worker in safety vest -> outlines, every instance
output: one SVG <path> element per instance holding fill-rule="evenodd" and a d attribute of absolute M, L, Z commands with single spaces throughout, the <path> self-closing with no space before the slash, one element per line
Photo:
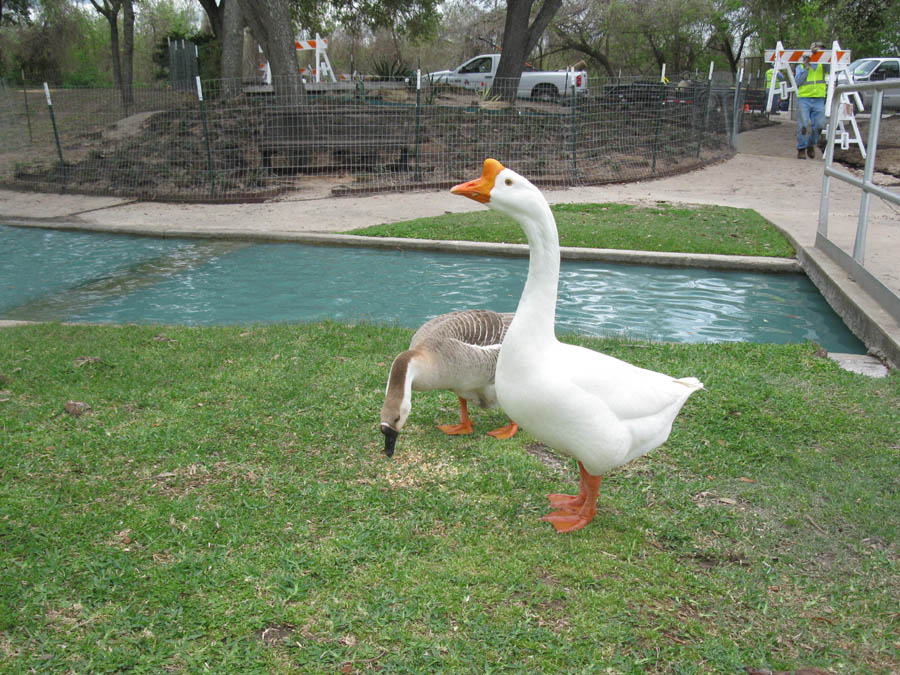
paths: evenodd
<path fill-rule="evenodd" d="M 795 77 L 798 89 L 798 130 L 797 137 L 798 159 L 815 158 L 815 146 L 821 131 L 826 126 L 825 103 L 827 92 L 827 83 L 826 76 L 831 67 L 824 64 L 810 64 L 810 56 L 804 56 L 802 62 L 796 66 Z M 813 53 L 823 50 L 825 46 L 822 42 L 813 42 L 810 48 Z"/>
<path fill-rule="evenodd" d="M 767 111 L 770 113 L 777 113 L 780 109 L 780 95 L 777 83 L 784 79 L 784 75 L 779 71 L 777 75 L 776 88 L 773 98 L 772 107 Z M 775 73 L 774 67 L 767 69 L 765 74 L 766 92 L 770 90 L 772 78 Z"/>

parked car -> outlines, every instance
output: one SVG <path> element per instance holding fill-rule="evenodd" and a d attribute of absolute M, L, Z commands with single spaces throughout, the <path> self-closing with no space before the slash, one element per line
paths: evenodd
<path fill-rule="evenodd" d="M 850 64 L 849 69 L 855 82 L 871 82 L 889 79 L 900 78 L 900 57 L 870 57 L 856 60 Z M 900 81 L 897 87 L 885 90 L 883 101 L 883 108 L 900 109 Z M 871 109 L 873 92 L 862 92 L 860 96 L 867 111 Z M 846 83 L 839 80 L 839 84 Z"/>
<path fill-rule="evenodd" d="M 522 73 L 517 92 L 517 97 L 553 100 L 562 95 L 583 94 L 587 92 L 587 71 L 538 71 L 530 68 Z M 454 69 L 433 72 L 428 74 L 433 84 L 445 84 L 458 86 L 478 91 L 489 90 L 493 84 L 501 54 L 483 54 L 470 59 Z"/>

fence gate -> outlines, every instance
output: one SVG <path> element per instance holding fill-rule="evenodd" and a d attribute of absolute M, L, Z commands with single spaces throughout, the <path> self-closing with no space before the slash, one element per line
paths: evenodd
<path fill-rule="evenodd" d="M 199 73 L 198 67 L 197 48 L 195 44 L 188 40 L 183 39 L 179 40 L 168 40 L 169 62 L 169 77 L 172 88 L 179 91 L 190 91 L 195 87 L 195 80 Z"/>

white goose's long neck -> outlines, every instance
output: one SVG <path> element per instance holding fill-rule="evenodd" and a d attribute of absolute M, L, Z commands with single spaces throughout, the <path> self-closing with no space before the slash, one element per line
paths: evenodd
<path fill-rule="evenodd" d="M 555 314 L 557 299 L 560 264 L 560 254 L 557 230 L 554 217 L 544 201 L 539 209 L 530 212 L 519 219 L 527 238 L 530 249 L 528 277 L 520 300 L 514 321 L 510 329 L 509 333 L 523 331 L 523 336 L 532 341 L 555 341 Z"/>

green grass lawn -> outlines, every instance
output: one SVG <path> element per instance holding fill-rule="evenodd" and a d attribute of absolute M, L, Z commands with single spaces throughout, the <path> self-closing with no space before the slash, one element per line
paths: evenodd
<path fill-rule="evenodd" d="M 736 255 L 795 257 L 794 249 L 777 228 L 753 210 L 718 206 L 658 204 L 650 208 L 622 204 L 602 203 L 598 204 L 560 204 L 552 207 L 557 222 L 561 246 Z M 352 230 L 351 234 L 372 236 L 515 243 L 526 243 L 521 227 L 511 219 L 497 212 L 487 210 L 470 213 L 450 214 Z"/>
<path fill-rule="evenodd" d="M 577 489 L 574 464 L 542 462 L 539 447 L 525 432 L 506 442 L 483 435 L 506 422 L 502 412 L 473 410 L 476 436 L 446 438 L 433 425 L 457 420 L 457 400 L 450 392 L 414 394 L 412 414 L 392 460 L 383 456 L 378 417 L 390 362 L 407 344 L 412 332 L 400 328 L 328 323 L 224 328 L 25 326 L 0 331 L 0 669 L 6 672 L 337 672 L 741 672 L 744 666 L 777 670 L 816 667 L 845 672 L 900 672 L 900 472 L 900 377 L 876 380 L 842 371 L 808 345 L 679 345 L 577 340 L 643 366 L 702 379 L 708 388 L 687 401 L 667 445 L 605 477 L 596 519 L 580 532 L 561 536 L 538 518 L 549 510 L 544 493 Z M 67 401 L 85 402 L 90 409 L 78 417 L 65 412 Z"/>

